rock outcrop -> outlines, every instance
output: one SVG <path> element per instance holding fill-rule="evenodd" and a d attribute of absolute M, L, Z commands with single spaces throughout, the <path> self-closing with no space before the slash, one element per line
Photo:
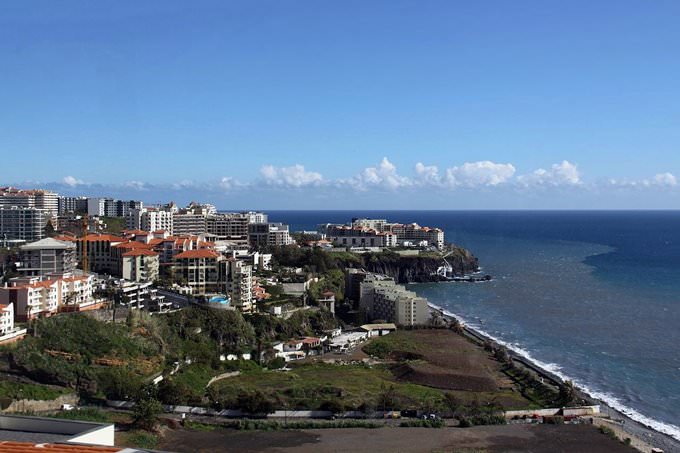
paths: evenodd
<path fill-rule="evenodd" d="M 437 274 L 438 269 L 448 263 L 451 267 L 451 272 L 448 276 L 461 276 L 475 272 L 479 269 L 478 260 L 468 250 L 456 247 L 452 249 L 450 254 L 445 259 L 434 256 L 403 256 L 396 254 L 388 254 L 382 253 L 378 254 L 370 253 L 362 255 L 362 267 L 368 271 L 389 276 L 400 284 L 412 283 L 433 282 L 447 280 L 447 278 Z"/>

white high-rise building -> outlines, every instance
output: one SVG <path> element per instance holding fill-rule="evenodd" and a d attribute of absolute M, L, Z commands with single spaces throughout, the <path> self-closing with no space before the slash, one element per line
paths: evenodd
<path fill-rule="evenodd" d="M 360 307 L 365 310 L 370 320 L 382 320 L 408 326 L 426 324 L 430 317 L 427 299 L 418 296 L 414 292 L 406 290 L 404 286 L 396 284 L 393 279 L 384 276 L 369 274 L 360 284 Z"/>

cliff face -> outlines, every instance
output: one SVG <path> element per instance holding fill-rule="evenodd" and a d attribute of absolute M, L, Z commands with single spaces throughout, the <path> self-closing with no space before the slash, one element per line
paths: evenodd
<path fill-rule="evenodd" d="M 364 254 L 362 258 L 362 265 L 366 270 L 392 277 L 399 283 L 404 284 L 409 283 L 432 282 L 446 280 L 437 274 L 437 270 L 445 264 L 443 259 L 430 256 L 406 256 L 378 254 Z M 450 255 L 446 257 L 446 261 L 451 265 L 453 276 L 462 276 L 478 270 L 478 260 L 467 249 L 455 248 Z"/>

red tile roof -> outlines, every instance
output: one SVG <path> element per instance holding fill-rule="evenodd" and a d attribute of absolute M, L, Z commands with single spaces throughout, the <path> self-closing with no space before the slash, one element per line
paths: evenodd
<path fill-rule="evenodd" d="M 121 237 L 109 234 L 88 234 L 85 239 L 89 242 L 101 241 L 114 242 L 123 242 L 127 240 Z M 82 241 L 82 238 L 77 238 L 76 241 Z"/>
<path fill-rule="evenodd" d="M 121 243 L 114 246 L 114 248 L 127 249 L 148 249 L 152 248 L 153 244 L 148 244 L 137 241 L 128 241 L 130 242 Z"/>
<path fill-rule="evenodd" d="M 122 255 L 124 257 L 145 256 L 158 256 L 158 253 L 155 252 L 150 250 L 144 249 L 134 249 L 132 250 L 127 252 Z"/>
<path fill-rule="evenodd" d="M 121 452 L 123 449 L 119 447 L 94 446 L 82 445 L 54 444 L 42 443 L 35 443 L 11 441 L 0 441 L 0 453 L 10 452 L 17 453 L 27 452 L 60 453 L 90 453 L 111 452 L 109 453 Z"/>
<path fill-rule="evenodd" d="M 206 249 L 199 249 L 197 250 L 189 250 L 181 253 L 175 256 L 175 259 L 202 258 L 215 258 L 220 257 L 218 253 L 212 250 Z"/>

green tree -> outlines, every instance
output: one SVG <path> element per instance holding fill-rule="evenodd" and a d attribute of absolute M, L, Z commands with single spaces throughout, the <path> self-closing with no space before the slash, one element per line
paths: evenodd
<path fill-rule="evenodd" d="M 160 402 L 157 398 L 157 391 L 154 386 L 148 386 L 143 388 L 135 402 L 133 413 L 134 424 L 139 428 L 150 431 L 154 430 L 158 422 L 158 416 L 163 410 Z"/>

